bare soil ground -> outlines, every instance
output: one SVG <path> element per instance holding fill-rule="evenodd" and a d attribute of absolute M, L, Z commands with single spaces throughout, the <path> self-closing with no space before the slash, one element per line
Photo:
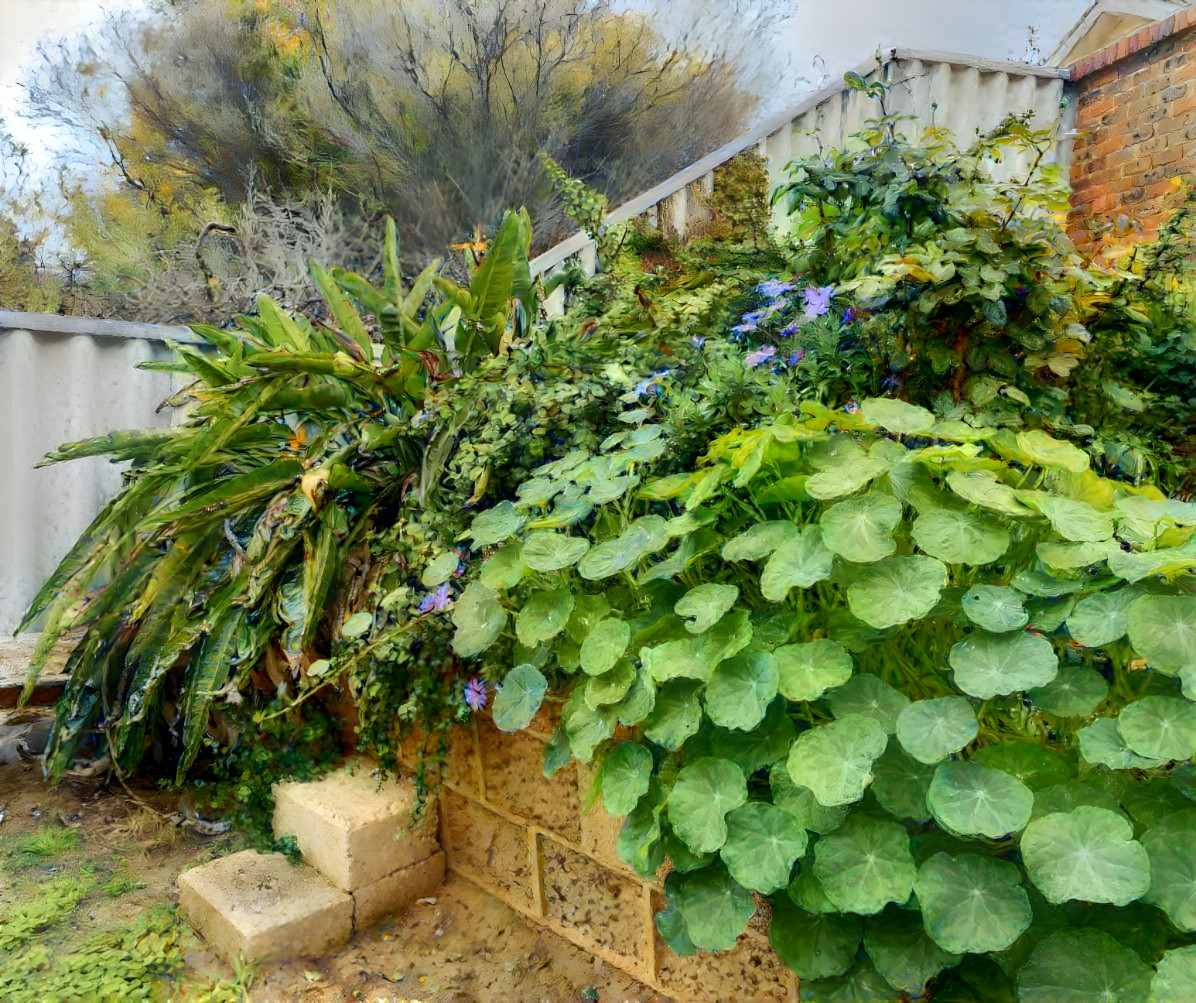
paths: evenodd
<path fill-rule="evenodd" d="M 237 971 L 214 958 L 197 939 L 187 952 L 183 976 L 155 987 L 151 999 L 196 1000 L 311 1001 L 315 1003 L 356 1000 L 420 1003 L 490 1003 L 494 1001 L 656 1001 L 652 990 L 528 921 L 501 902 L 452 875 L 435 896 L 355 939 L 334 955 L 295 958 Z M 188 796 L 144 786 L 128 789 L 94 780 L 66 780 L 55 789 L 42 780 L 39 762 L 19 761 L 0 765 L 0 945 L 15 913 L 65 878 L 76 874 L 92 888 L 75 907 L 34 935 L 56 955 L 68 956 L 101 930 L 127 928 L 144 909 L 177 902 L 176 879 L 182 870 L 246 846 L 239 834 L 204 835 L 185 822 Z M 0 986 L 6 965 L 22 963 L 16 953 L 0 949 Z"/>

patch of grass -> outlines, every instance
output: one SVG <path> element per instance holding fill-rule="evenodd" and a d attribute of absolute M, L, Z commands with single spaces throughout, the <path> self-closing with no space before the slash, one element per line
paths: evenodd
<path fill-rule="evenodd" d="M 100 890 L 110 897 L 116 898 L 129 892 L 146 887 L 145 883 L 140 881 L 126 873 L 119 873 L 113 875 L 109 880 L 100 886 Z"/>
<path fill-rule="evenodd" d="M 69 853 L 78 848 L 80 840 L 79 833 L 73 829 L 52 827 L 47 826 L 36 831 L 19 835 L 3 855 L 3 865 L 11 870 L 20 870 L 27 869 Z"/>
<path fill-rule="evenodd" d="M 37 885 L 33 895 L 25 896 L 18 902 L 0 912 L 0 950 L 11 950 L 29 941 L 34 935 L 56 923 L 74 909 L 92 888 L 94 884 L 74 876 L 64 876 L 50 882 Z"/>

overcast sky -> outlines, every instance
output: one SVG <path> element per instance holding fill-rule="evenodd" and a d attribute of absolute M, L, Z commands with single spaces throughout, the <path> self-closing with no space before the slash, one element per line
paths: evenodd
<path fill-rule="evenodd" d="M 894 45 L 943 50 L 1002 59 L 1021 59 L 1025 55 L 1029 25 L 1036 25 L 1044 54 L 1087 9 L 1090 0 L 798 0 L 783 39 L 791 57 L 790 68 L 782 74 L 767 112 L 779 113 L 787 102 L 796 103 L 801 97 L 866 60 L 880 46 Z M 0 0 L 0 114 L 10 119 L 21 103 L 22 66 L 31 58 L 38 38 L 82 31 L 105 10 L 143 5 L 142 0 Z M 663 5 L 671 21 L 699 15 L 712 0 L 670 0 Z M 36 148 L 40 137 L 17 127 L 19 136 Z M 639 6 L 634 0 L 622 0 L 627 6 Z"/>

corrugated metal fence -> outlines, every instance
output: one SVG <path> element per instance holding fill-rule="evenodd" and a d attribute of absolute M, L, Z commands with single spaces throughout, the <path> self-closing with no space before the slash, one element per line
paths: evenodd
<path fill-rule="evenodd" d="M 0 638 L 12 631 L 31 598 L 120 483 L 120 469 L 98 458 L 33 470 L 34 463 L 59 444 L 122 429 L 167 426 L 172 417 L 155 409 L 172 392 L 169 375 L 137 371 L 136 363 L 169 356 L 164 339 L 189 340 L 186 329 L 0 311 Z M 856 72 L 889 84 L 889 110 L 917 117 L 905 127 L 912 136 L 930 122 L 950 128 L 962 146 L 979 130 L 990 130 L 1009 114 L 1034 109 L 1036 128 L 1068 123 L 1063 70 L 942 53 L 891 48 Z M 744 150 L 755 147 L 767 158 L 773 183 L 781 179 L 786 162 L 823 146 L 840 146 L 878 112 L 875 101 L 838 83 L 804 101 L 798 108 L 753 130 L 609 214 L 611 223 L 642 216 L 669 232 L 683 234 L 693 221 L 708 215 L 696 195 L 712 190 L 714 169 Z M 584 234 L 577 234 L 536 258 L 532 266 L 539 275 L 555 272 L 574 259 L 591 275 L 596 267 L 596 247 Z M 547 304 L 551 312 L 564 307 L 562 289 Z M 1061 143 L 1054 156 L 1065 163 L 1071 142 Z M 1013 173 L 1023 166 L 1015 161 L 1005 166 Z"/>

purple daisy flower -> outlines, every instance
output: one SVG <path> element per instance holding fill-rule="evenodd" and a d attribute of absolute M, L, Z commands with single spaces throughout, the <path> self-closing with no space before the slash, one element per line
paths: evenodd
<path fill-rule="evenodd" d="M 479 711 L 485 707 L 488 699 L 486 684 L 475 676 L 464 685 L 464 699 L 472 711 Z"/>
<path fill-rule="evenodd" d="M 762 281 L 756 287 L 758 291 L 767 296 L 772 297 L 776 297 L 793 289 L 795 284 L 777 279 Z"/>
<path fill-rule="evenodd" d="M 776 354 L 776 350 L 775 346 L 770 345 L 760 347 L 745 357 L 744 361 L 746 366 L 750 367 L 754 367 L 773 358 Z"/>
<path fill-rule="evenodd" d="M 781 330 L 780 336 L 786 338 L 790 337 L 797 333 L 799 326 L 798 322 L 795 321 Z"/>
<path fill-rule="evenodd" d="M 439 587 L 436 591 L 428 594 L 421 602 L 418 608 L 420 612 L 442 611 L 450 605 L 452 601 L 450 585 L 446 582 Z"/>
<path fill-rule="evenodd" d="M 834 290 L 834 285 L 819 287 L 811 285 L 804 290 L 805 308 L 804 312 L 807 319 L 825 315 L 830 309 L 830 300 Z"/>
<path fill-rule="evenodd" d="M 758 327 L 753 323 L 751 324 L 746 323 L 734 326 L 732 329 L 733 332 L 740 334 L 756 331 Z"/>
<path fill-rule="evenodd" d="M 792 352 L 787 361 L 787 364 L 791 366 L 795 365 L 804 359 L 804 349 L 800 348 Z"/>
<path fill-rule="evenodd" d="M 841 324 L 846 325 L 852 323 L 856 318 L 856 309 L 853 307 L 849 307 L 844 310 L 841 319 Z"/>

